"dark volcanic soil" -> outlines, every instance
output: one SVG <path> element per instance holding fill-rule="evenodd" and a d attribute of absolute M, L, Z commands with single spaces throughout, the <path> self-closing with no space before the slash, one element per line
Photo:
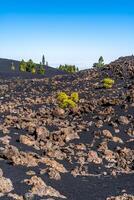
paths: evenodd
<path fill-rule="evenodd" d="M 13 77 L 11 72 L 1 72 L 0 77 L 0 200 L 14 199 L 19 200 L 54 200 L 58 199 L 79 200 L 134 200 L 134 59 L 132 55 L 131 57 L 123 57 L 108 65 L 103 69 L 92 69 L 82 71 L 73 75 L 62 75 L 57 72 L 49 73 L 44 77 L 33 77 L 28 75 L 28 78 L 19 74 Z M 57 94 L 61 91 L 68 93 L 78 91 L 80 98 L 77 108 L 63 110 L 59 108 L 57 100 Z M 115 80 L 115 83 L 111 89 L 107 89 L 103 88 L 102 79 L 108 76 Z"/>

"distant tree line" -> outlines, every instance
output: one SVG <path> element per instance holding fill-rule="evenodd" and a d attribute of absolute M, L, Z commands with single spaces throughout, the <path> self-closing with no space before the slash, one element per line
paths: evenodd
<path fill-rule="evenodd" d="M 20 62 L 19 69 L 21 72 L 30 72 L 34 74 L 36 73 L 43 74 L 41 75 L 45 74 L 45 66 L 48 66 L 48 62 L 46 60 L 44 54 L 42 57 L 42 62 L 41 60 L 40 64 L 36 64 L 31 60 L 33 59 L 28 59 L 30 60 L 26 62 L 23 60 Z M 61 65 L 58 67 L 56 67 L 60 70 L 70 73 L 75 73 L 79 71 L 79 68 L 74 65 L 70 65 L 64 64 L 66 65 Z M 103 57 L 101 55 L 98 61 L 98 62 L 93 64 L 93 67 L 100 68 L 104 67 L 105 66 Z M 16 70 L 16 68 L 13 62 L 11 64 L 11 70 Z"/>
<path fill-rule="evenodd" d="M 40 74 L 44 75 L 45 73 L 45 66 L 48 65 L 48 62 L 45 61 L 45 57 L 43 54 L 42 59 L 42 63 L 41 61 L 39 65 L 38 63 L 38 65 L 33 62 L 31 58 L 28 62 L 26 62 L 23 60 L 20 62 L 19 69 L 21 72 L 31 72 L 33 74 L 37 73 Z"/>
<path fill-rule="evenodd" d="M 74 73 L 79 71 L 78 67 L 77 67 L 74 65 L 70 65 L 64 64 L 66 65 L 61 65 L 57 68 L 60 70 L 70 73 Z"/>

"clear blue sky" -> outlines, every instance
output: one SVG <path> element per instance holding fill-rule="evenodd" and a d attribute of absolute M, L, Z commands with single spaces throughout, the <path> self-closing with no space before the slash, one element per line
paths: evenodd
<path fill-rule="evenodd" d="M 103 56 L 106 62 L 108 62 L 121 56 L 134 54 L 134 0 L 0 0 L 0 57 L 18 59 L 27 59 L 31 58 L 35 61 L 40 62 L 43 52 L 45 55 L 50 65 L 55 66 L 62 64 L 77 64 L 81 69 L 92 66 L 92 63 L 96 62 L 99 56 Z"/>

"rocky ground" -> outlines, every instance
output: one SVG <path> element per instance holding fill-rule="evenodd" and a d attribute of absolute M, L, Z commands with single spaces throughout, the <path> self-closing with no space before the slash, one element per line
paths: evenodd
<path fill-rule="evenodd" d="M 82 71 L 73 75 L 58 75 L 53 77 L 21 79 L 11 78 L 5 76 L 1 76 L 0 83 L 0 200 L 14 199 L 17 200 L 58 200 L 64 199 L 73 200 L 134 200 L 134 56 L 129 57 L 123 57 L 114 62 L 106 65 L 104 69 L 92 69 Z M 58 107 L 57 94 L 62 91 L 68 93 L 78 91 L 80 98 L 77 108 L 69 109 L 64 110 Z M 104 89 L 102 81 L 107 75 L 116 81 L 111 89 Z"/>

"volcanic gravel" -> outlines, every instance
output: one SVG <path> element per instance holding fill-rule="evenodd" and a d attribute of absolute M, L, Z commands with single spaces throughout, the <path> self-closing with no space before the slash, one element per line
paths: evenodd
<path fill-rule="evenodd" d="M 49 71 L 44 77 L 34 77 L 30 74 L 22 75 L 18 71 L 14 77 L 12 72 L 1 72 L 0 77 L 0 200 L 14 199 L 17 200 L 54 200 L 58 199 L 79 200 L 134 200 L 134 56 L 122 57 L 101 69 L 96 68 L 82 71 L 71 75 L 58 73 L 59 71 L 54 72 Z M 72 109 L 68 108 L 64 110 L 58 107 L 57 94 L 60 92 L 65 92 L 69 95 L 73 92 L 79 92 L 79 101 L 77 107 Z M 112 78 L 115 82 L 112 88 L 108 89 L 103 87 L 103 80 L 106 76 Z"/>

